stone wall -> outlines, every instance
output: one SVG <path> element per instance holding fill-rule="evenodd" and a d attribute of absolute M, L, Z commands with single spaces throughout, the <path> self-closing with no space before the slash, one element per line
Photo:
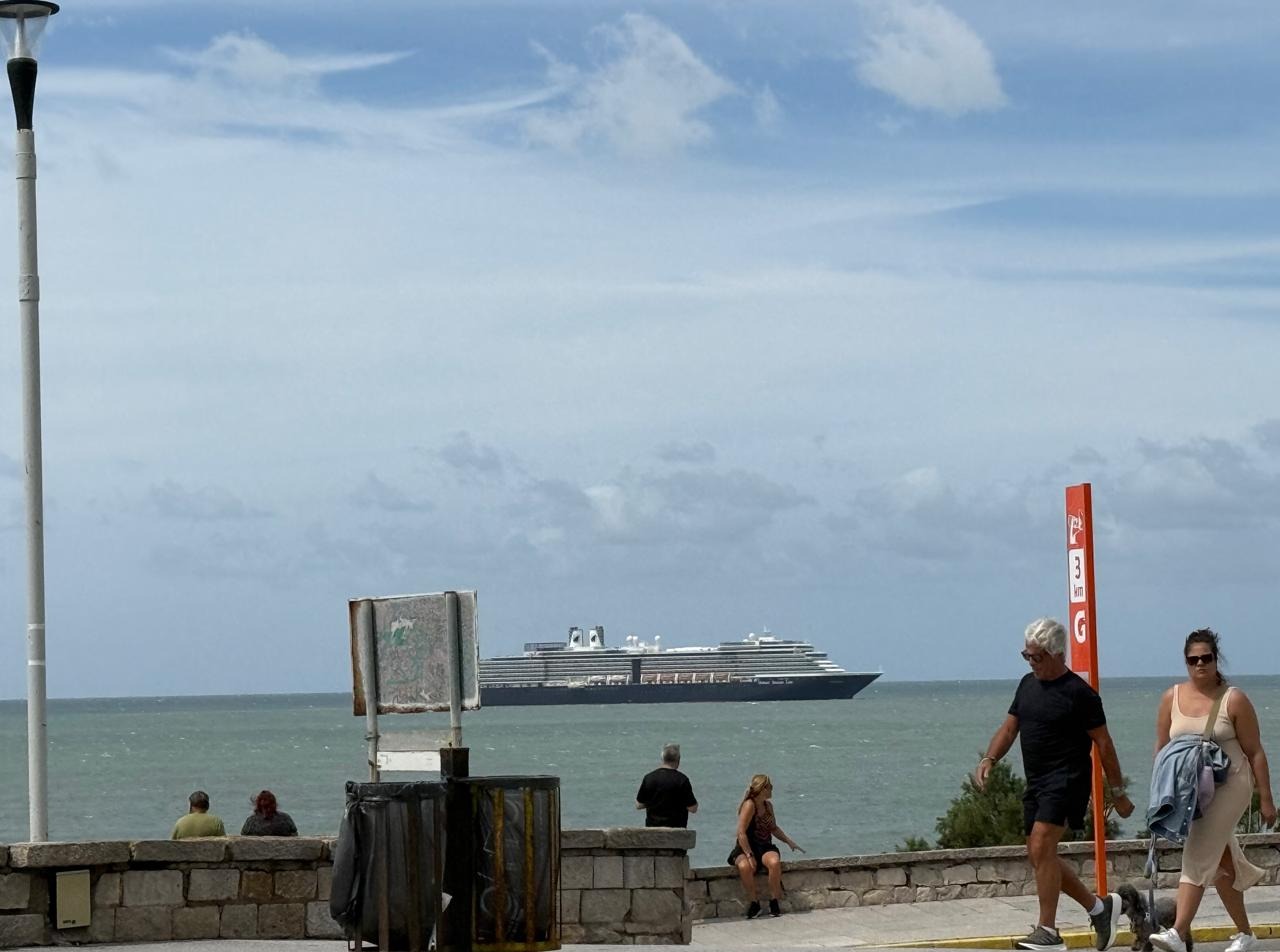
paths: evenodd
<path fill-rule="evenodd" d="M 31 945 L 227 938 L 341 938 L 342 932 L 329 915 L 333 838 L 231 837 L 176 841 L 53 843 L 0 846 L 0 948 Z M 561 899 L 563 942 L 644 943 L 688 943 L 692 922 L 684 896 L 693 831 L 637 828 L 562 831 Z M 87 928 L 53 930 L 51 912 L 54 872 L 87 868 L 91 874 L 92 922 Z"/>
<path fill-rule="evenodd" d="M 1035 888 L 1022 846 L 993 848 L 881 854 L 784 863 L 782 908 L 785 912 L 851 906 L 1034 894 Z M 692 869 L 686 890 L 693 919 L 733 918 L 744 914 L 746 905 L 736 869 L 726 866 Z M 1147 840 L 1109 842 L 1107 862 L 1109 885 L 1125 881 L 1146 884 L 1143 874 L 1148 848 Z M 1280 834 L 1260 834 L 1242 837 L 1249 859 L 1268 870 L 1266 883 L 1280 883 Z M 1062 856 L 1089 881 L 1096 871 L 1092 843 L 1063 844 Z M 1157 886 L 1176 887 L 1181 850 L 1168 844 L 1161 845 Z M 767 880 L 761 874 L 756 882 L 760 897 L 768 898 Z"/>
<path fill-rule="evenodd" d="M 563 943 L 688 944 L 693 923 L 685 893 L 689 867 L 687 852 L 695 843 L 694 831 L 669 829 L 620 828 L 600 830 L 563 831 L 561 842 L 561 900 Z"/>

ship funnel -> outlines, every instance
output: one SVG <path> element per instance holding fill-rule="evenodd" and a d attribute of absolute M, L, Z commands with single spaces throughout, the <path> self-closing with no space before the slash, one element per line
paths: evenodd
<path fill-rule="evenodd" d="M 581 647 L 583 642 L 583 633 L 581 627 L 574 626 L 569 628 L 569 638 L 568 643 L 570 647 Z"/>
<path fill-rule="evenodd" d="M 593 626 L 589 632 L 589 647 L 604 647 L 605 643 L 604 630 L 604 626 Z"/>

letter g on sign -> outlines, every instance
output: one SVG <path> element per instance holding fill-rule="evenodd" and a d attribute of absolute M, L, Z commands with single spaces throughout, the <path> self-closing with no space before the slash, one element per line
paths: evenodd
<path fill-rule="evenodd" d="M 1085 610 L 1079 610 L 1073 615 L 1072 626 L 1073 634 L 1076 642 L 1082 645 L 1086 643 L 1088 638 L 1088 624 Z"/>

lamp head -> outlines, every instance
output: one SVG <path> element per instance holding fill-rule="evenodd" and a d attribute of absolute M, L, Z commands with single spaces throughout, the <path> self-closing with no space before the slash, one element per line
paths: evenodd
<path fill-rule="evenodd" d="M 49 0 L 0 0 L 0 28 L 6 41 L 7 59 L 36 59 L 43 30 L 50 17 L 59 11 L 59 5 Z"/>

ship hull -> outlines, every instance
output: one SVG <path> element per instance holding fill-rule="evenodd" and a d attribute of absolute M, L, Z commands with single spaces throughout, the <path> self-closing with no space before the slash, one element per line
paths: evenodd
<path fill-rule="evenodd" d="M 481 703 L 483 707 L 498 706 L 644 703 L 737 702 L 850 699 L 879 677 L 879 673 L 851 673 L 837 675 L 796 678 L 762 678 L 757 680 L 716 683 L 640 683 L 585 685 L 481 685 Z"/>

